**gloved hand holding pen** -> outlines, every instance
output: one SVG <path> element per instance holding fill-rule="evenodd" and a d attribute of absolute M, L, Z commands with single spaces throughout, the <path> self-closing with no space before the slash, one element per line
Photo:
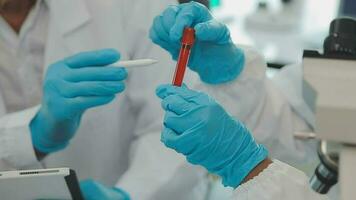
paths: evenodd
<path fill-rule="evenodd" d="M 256 166 L 267 158 L 268 152 L 263 146 L 256 143 L 249 131 L 241 122 L 232 118 L 217 102 L 207 95 L 203 93 L 191 90 L 186 87 L 177 87 L 170 85 L 162 85 L 156 89 L 157 96 L 162 99 L 162 107 L 165 111 L 164 126 L 161 137 L 161 141 L 167 146 L 186 156 L 188 162 L 205 167 L 210 172 L 221 176 L 224 185 L 236 188 Z"/>
<path fill-rule="evenodd" d="M 79 53 L 71 57 L 64 59 L 53 64 L 49 67 L 44 80 L 43 91 L 43 97 L 40 109 L 32 121 L 30 125 L 32 140 L 35 149 L 43 153 L 51 153 L 65 148 L 78 129 L 82 115 L 87 109 L 109 103 L 114 99 L 116 94 L 122 92 L 125 88 L 123 81 L 127 76 L 127 71 L 123 68 L 113 67 L 109 65 L 119 60 L 120 56 L 118 52 L 112 49 L 106 49 L 97 51 Z"/>
<path fill-rule="evenodd" d="M 244 54 L 241 49 L 237 48 L 232 42 L 228 28 L 223 24 L 214 19 L 209 11 L 204 5 L 192 1 L 192 2 L 170 7 L 165 10 L 162 14 L 156 17 L 150 30 L 150 37 L 152 41 L 166 50 L 171 54 L 174 60 L 176 60 L 179 54 L 180 44 L 180 40 L 185 27 L 192 27 L 195 29 L 196 39 L 192 52 L 188 66 L 192 70 L 197 72 L 202 80 L 203 81 L 210 84 L 216 84 L 225 83 L 234 80 L 240 74 L 243 69 L 245 59 Z"/>

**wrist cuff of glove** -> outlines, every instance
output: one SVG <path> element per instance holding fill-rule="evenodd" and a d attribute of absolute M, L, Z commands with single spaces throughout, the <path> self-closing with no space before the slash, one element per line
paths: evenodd
<path fill-rule="evenodd" d="M 30 126 L 31 132 L 32 143 L 35 149 L 40 152 L 46 154 L 56 152 L 61 150 L 68 146 L 69 142 L 62 143 L 58 143 L 54 144 L 50 142 L 46 141 L 43 140 L 38 133 L 38 131 L 45 131 L 43 130 L 38 130 L 38 128 L 33 128 L 35 127 Z"/>
<path fill-rule="evenodd" d="M 52 132 L 57 132 L 61 134 L 64 132 L 65 128 L 65 124 L 55 125 L 57 122 L 51 117 L 48 115 L 42 113 L 45 113 L 41 110 L 40 110 L 32 121 L 31 120 L 30 126 L 32 142 L 35 149 L 42 153 L 46 154 L 56 152 L 61 150 L 67 147 L 69 143 L 69 140 L 57 141 L 55 142 L 48 139 L 48 135 Z"/>
<path fill-rule="evenodd" d="M 39 142 L 39 140 L 33 139 L 32 138 L 32 142 L 35 149 L 42 153 L 47 154 L 59 151 L 65 149 L 68 145 L 69 144 L 68 142 L 66 143 L 53 145 L 47 144 L 42 143 L 44 142 Z"/>
<path fill-rule="evenodd" d="M 258 147 L 256 151 L 250 155 L 249 155 L 245 158 L 249 158 L 244 162 L 240 162 L 242 161 L 238 159 L 234 162 L 225 168 L 221 174 L 222 180 L 224 186 L 229 186 L 235 188 L 237 188 L 242 182 L 249 173 L 260 163 L 268 157 L 268 150 L 262 145 L 258 145 Z"/>
<path fill-rule="evenodd" d="M 131 200 L 131 199 L 128 193 L 125 191 L 119 188 L 115 187 L 113 187 L 113 189 L 122 195 L 122 200 Z"/>

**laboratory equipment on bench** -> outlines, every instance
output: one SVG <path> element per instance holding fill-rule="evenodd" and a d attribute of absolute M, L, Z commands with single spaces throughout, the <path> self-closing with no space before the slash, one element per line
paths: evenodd
<path fill-rule="evenodd" d="M 172 84 L 179 87 L 182 85 L 186 68 L 187 64 L 188 64 L 191 51 L 192 48 L 195 40 L 195 30 L 192 28 L 188 27 L 184 29 L 182 38 L 181 43 L 181 47 L 178 59 Z"/>
<path fill-rule="evenodd" d="M 303 62 L 303 71 L 305 80 L 317 91 L 316 114 L 316 128 L 315 133 L 317 138 L 321 140 L 318 151 L 319 156 L 321 161 L 310 181 L 311 186 L 317 193 L 326 194 L 333 185 L 339 182 L 341 191 L 341 200 L 354 200 L 356 195 L 355 185 L 356 181 L 356 93 L 355 84 L 356 86 L 356 20 L 349 18 L 340 18 L 332 21 L 330 28 L 329 35 L 324 42 L 324 50 L 323 54 L 316 51 L 304 51 Z"/>

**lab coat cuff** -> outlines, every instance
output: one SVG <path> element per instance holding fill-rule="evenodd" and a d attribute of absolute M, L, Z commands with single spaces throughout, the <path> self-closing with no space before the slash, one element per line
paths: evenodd
<path fill-rule="evenodd" d="M 264 170 L 258 175 L 252 179 L 236 188 L 234 192 L 234 196 L 238 197 L 242 195 L 255 194 L 268 195 L 266 196 L 277 194 L 275 193 L 280 193 L 283 188 L 279 188 L 277 183 L 284 181 L 287 179 L 291 181 L 290 183 L 295 182 L 293 181 L 299 182 L 306 177 L 304 173 L 288 165 L 277 160 L 273 160 L 273 163 L 271 164 Z M 265 198 L 268 199 L 270 198 Z"/>
<path fill-rule="evenodd" d="M 31 166 L 41 166 L 41 165 L 36 156 L 33 148 L 29 124 L 38 111 L 39 107 L 34 107 L 23 111 L 10 114 L 3 117 L 0 121 L 0 131 L 3 136 L 4 137 L 0 137 L 3 152 L 1 157 L 10 163 L 9 164 L 17 169 L 25 168 Z"/>

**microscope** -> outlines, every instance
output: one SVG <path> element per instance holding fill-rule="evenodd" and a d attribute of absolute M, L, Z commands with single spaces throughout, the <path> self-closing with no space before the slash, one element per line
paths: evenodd
<path fill-rule="evenodd" d="M 329 35 L 324 42 L 324 52 L 320 53 L 316 51 L 304 51 L 303 60 L 303 72 L 305 80 L 310 84 L 317 94 L 316 109 L 316 128 L 315 132 L 316 138 L 320 140 L 318 151 L 320 162 L 310 182 L 311 187 L 317 192 L 323 194 L 328 193 L 329 189 L 338 182 L 340 184 L 341 196 L 340 200 L 354 200 L 356 197 L 356 20 L 349 18 L 340 18 L 332 21 L 330 28 Z"/>

